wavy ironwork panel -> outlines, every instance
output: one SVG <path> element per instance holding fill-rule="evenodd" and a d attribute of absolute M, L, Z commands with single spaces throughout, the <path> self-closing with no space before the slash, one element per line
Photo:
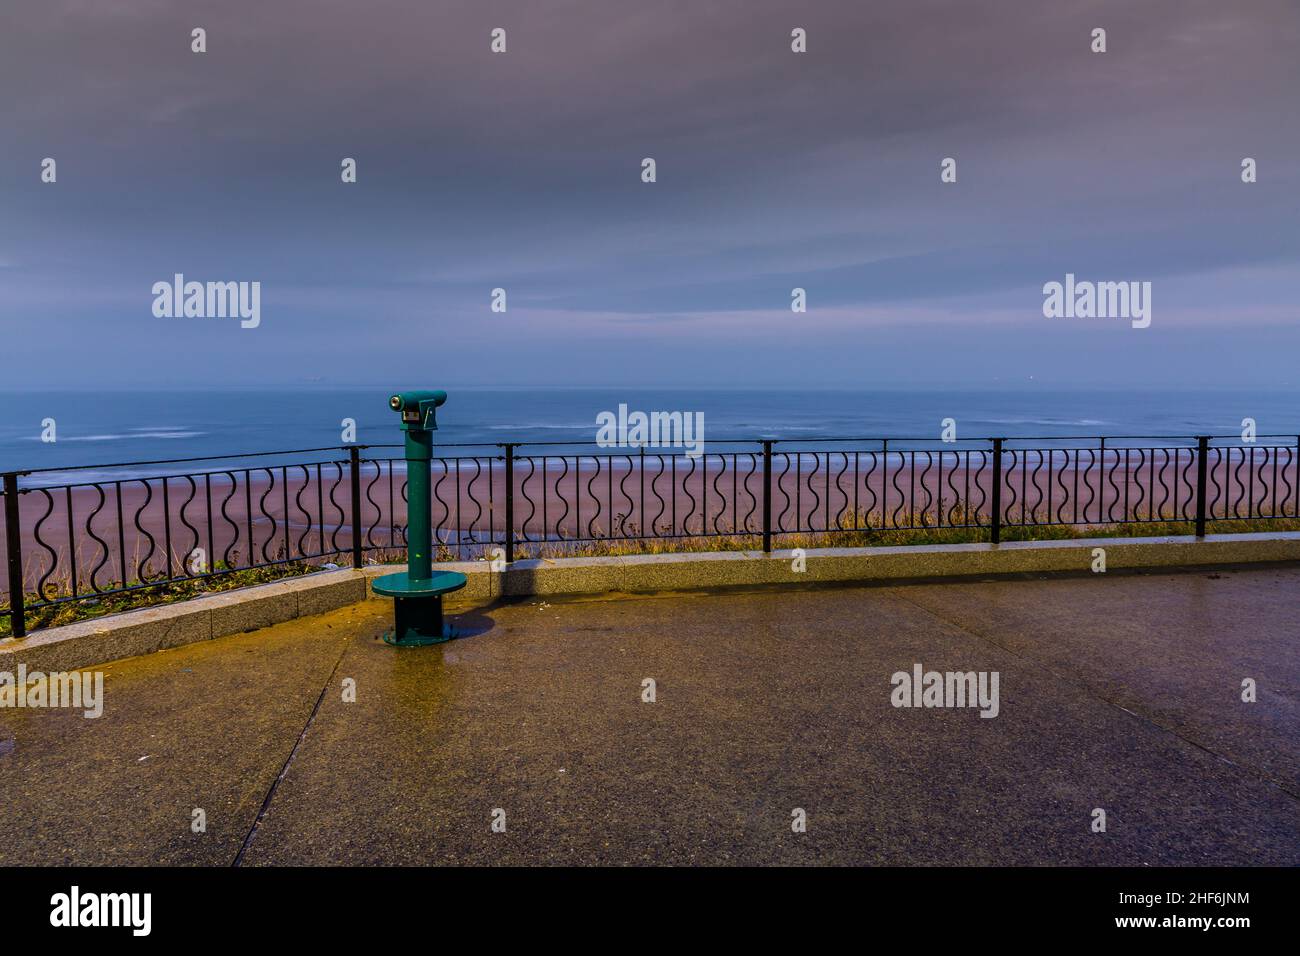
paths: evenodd
<path fill-rule="evenodd" d="M 35 600 L 28 598 L 29 607 L 300 561 L 323 561 L 351 549 L 352 519 L 348 512 L 349 476 L 346 462 L 328 461 L 91 481 L 21 489 L 19 514 L 23 535 L 23 581 Z"/>
<path fill-rule="evenodd" d="M 522 543 L 547 543 L 654 538 L 664 539 L 758 534 L 761 509 L 761 455 L 756 451 L 739 451 L 695 456 L 638 450 L 621 453 L 582 455 L 523 455 L 515 457 L 515 539 Z"/>

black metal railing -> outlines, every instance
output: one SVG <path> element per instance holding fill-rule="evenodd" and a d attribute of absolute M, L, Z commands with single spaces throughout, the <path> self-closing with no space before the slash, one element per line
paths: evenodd
<path fill-rule="evenodd" d="M 926 439 L 775 439 L 711 441 L 706 452 L 692 457 L 679 449 L 602 449 L 559 443 L 443 445 L 431 464 L 434 532 L 440 559 L 498 556 L 512 563 L 520 550 L 654 539 L 752 538 L 767 552 L 785 535 L 972 528 L 996 544 L 1006 528 L 1186 522 L 1201 536 L 1209 523 L 1295 518 L 1300 507 L 1300 436 L 1265 436 L 1246 444 L 1237 437 L 1122 437 L 998 438 L 944 442 Z M 364 565 L 368 560 L 397 559 L 405 546 L 406 464 L 392 445 L 345 447 L 3 473 L 5 607 L 15 637 L 25 634 L 25 613 L 54 605 L 290 563 Z"/>

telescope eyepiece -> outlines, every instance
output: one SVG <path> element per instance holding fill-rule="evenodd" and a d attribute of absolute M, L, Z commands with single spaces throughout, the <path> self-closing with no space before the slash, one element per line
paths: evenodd
<path fill-rule="evenodd" d="M 444 390 L 416 390 L 393 394 L 389 400 L 390 409 L 400 413 L 403 426 L 406 430 L 433 430 L 437 429 L 435 409 L 445 403 L 447 396 Z"/>

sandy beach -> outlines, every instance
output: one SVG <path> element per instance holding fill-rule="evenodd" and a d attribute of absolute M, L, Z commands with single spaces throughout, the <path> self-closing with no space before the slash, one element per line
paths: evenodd
<path fill-rule="evenodd" d="M 18 497 L 27 586 L 75 579 L 78 592 L 110 587 L 123 579 L 184 575 L 186 567 L 243 567 L 292 559 L 349 564 L 352 559 L 352 488 L 345 462 L 29 489 Z M 514 525 L 518 541 L 597 538 L 677 537 L 762 531 L 762 456 L 739 452 L 693 459 L 665 454 L 518 458 L 514 468 Z M 781 453 L 773 455 L 771 520 L 774 533 L 881 527 L 941 527 L 987 521 L 993 502 L 992 456 L 978 451 Z M 1190 448 L 1070 453 L 1009 451 L 1004 455 L 1001 506 L 1005 523 L 1097 525 L 1136 518 L 1194 519 L 1196 466 Z M 473 558 L 504 539 L 506 495 L 504 462 L 496 457 L 434 459 L 432 518 L 446 557 Z M 1296 513 L 1296 464 L 1290 448 L 1259 448 L 1212 451 L 1207 484 L 1210 516 L 1242 518 Z M 385 550 L 403 549 L 406 514 L 404 462 L 363 461 L 359 485 L 361 542 L 372 559 Z"/>

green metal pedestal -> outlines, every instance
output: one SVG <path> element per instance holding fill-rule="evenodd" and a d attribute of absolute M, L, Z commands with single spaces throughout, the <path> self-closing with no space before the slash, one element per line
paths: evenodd
<path fill-rule="evenodd" d="M 372 583 L 374 593 L 395 599 L 395 629 L 383 635 L 385 642 L 395 646 L 422 646 L 444 642 L 457 636 L 454 630 L 443 621 L 442 595 L 466 587 L 467 577 L 459 572 L 440 571 L 431 573 L 427 579 L 412 579 L 406 571 L 377 577 Z"/>
<path fill-rule="evenodd" d="M 395 598 L 395 628 L 383 637 L 387 643 L 397 646 L 419 646 L 444 642 L 455 636 L 443 621 L 441 595 L 467 586 L 466 575 L 455 572 L 436 572 L 432 570 L 431 486 L 432 430 L 437 429 L 435 412 L 447 399 L 446 393 L 440 390 L 422 390 L 394 394 L 389 401 L 389 408 L 400 413 L 407 470 L 407 521 L 408 571 L 379 577 L 372 584 L 374 592 Z"/>

